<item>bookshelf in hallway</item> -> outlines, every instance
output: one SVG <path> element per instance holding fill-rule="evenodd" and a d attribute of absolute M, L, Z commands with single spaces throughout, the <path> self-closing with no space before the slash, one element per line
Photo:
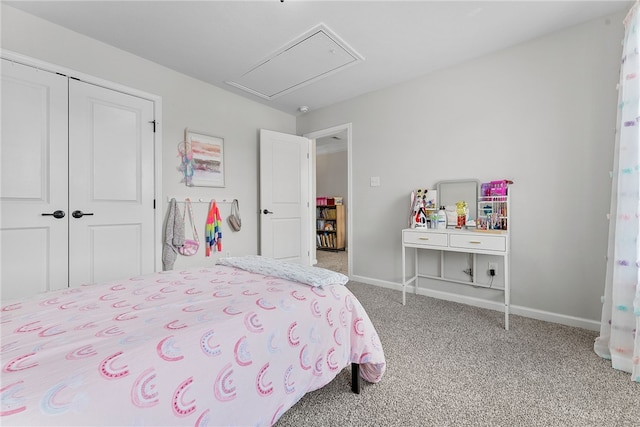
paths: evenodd
<path fill-rule="evenodd" d="M 345 249 L 345 224 L 344 205 L 340 204 L 325 204 L 327 205 L 318 204 L 316 207 L 316 240 L 317 249 L 324 250 L 329 250 L 336 251 Z"/>

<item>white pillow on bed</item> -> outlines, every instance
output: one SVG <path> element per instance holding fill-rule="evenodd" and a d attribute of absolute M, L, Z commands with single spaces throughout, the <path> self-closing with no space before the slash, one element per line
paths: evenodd
<path fill-rule="evenodd" d="M 345 285 L 349 279 L 346 275 L 318 267 L 307 266 L 294 263 L 279 261 L 271 258 L 254 255 L 256 256 L 250 256 L 221 258 L 217 260 L 217 264 L 235 267 L 252 272 L 281 278 L 306 284 L 315 287 L 321 287 L 327 285 Z"/>

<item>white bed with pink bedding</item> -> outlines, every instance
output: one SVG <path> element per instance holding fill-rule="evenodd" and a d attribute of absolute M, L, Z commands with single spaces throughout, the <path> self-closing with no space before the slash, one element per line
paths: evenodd
<path fill-rule="evenodd" d="M 364 309 L 351 292 L 342 284 L 326 284 L 333 280 L 335 273 L 308 267 L 290 269 L 286 263 L 283 276 L 296 281 L 278 277 L 269 268 L 278 264 L 260 257 L 228 258 L 254 273 L 228 264 L 186 271 L 169 271 L 130 279 L 42 294 L 30 299 L 1 303 L 1 425 L 109 425 L 172 426 L 271 425 L 306 393 L 326 385 L 344 368 L 353 363 L 360 363 L 360 375 L 369 382 L 379 382 L 385 370 L 385 357 L 376 331 Z M 314 282 L 314 272 L 320 272 L 319 282 Z"/>

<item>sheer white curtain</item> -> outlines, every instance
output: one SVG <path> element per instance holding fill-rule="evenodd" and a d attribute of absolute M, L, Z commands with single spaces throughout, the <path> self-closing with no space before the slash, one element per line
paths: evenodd
<path fill-rule="evenodd" d="M 625 19 L 625 35 L 620 73 L 618 115 L 614 162 L 607 270 L 605 286 L 605 300 L 603 308 L 600 335 L 593 346 L 597 354 L 604 358 L 611 359 L 613 368 L 631 373 L 631 379 L 640 382 L 640 235 L 639 231 L 640 217 L 640 89 L 640 69 L 639 52 L 640 31 L 639 6 L 637 1 Z"/>

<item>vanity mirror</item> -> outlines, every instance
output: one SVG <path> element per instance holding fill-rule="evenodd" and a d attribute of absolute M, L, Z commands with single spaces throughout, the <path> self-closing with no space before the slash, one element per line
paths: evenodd
<path fill-rule="evenodd" d="M 457 180 L 439 181 L 436 185 L 438 197 L 438 206 L 455 206 L 457 202 L 463 201 L 467 203 L 470 218 L 475 220 L 477 217 L 477 202 L 479 194 L 480 180 Z"/>

